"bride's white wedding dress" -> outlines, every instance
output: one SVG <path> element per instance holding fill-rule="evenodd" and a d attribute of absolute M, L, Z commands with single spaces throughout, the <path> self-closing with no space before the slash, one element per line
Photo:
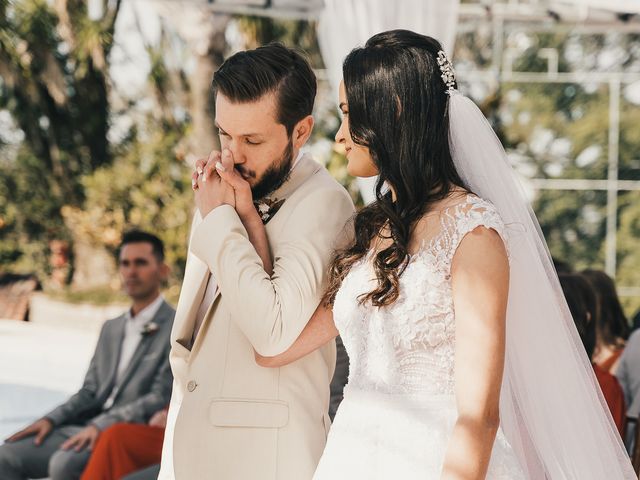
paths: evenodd
<path fill-rule="evenodd" d="M 468 195 L 463 201 L 445 210 L 442 215 L 440 232 L 411 257 L 409 264 L 400 278 L 400 295 L 395 304 L 382 308 L 358 304 L 358 296 L 375 288 L 375 277 L 369 255 L 354 265 L 345 279 L 336 297 L 333 310 L 334 320 L 349 355 L 351 372 L 344 396 L 330 431 L 326 448 L 314 476 L 315 480 L 398 479 L 435 480 L 439 478 L 450 436 L 457 417 L 455 397 L 455 317 L 452 298 L 450 269 L 454 254 L 463 237 L 480 225 L 494 229 L 505 239 L 503 222 L 492 204 L 473 195 Z M 524 475 L 513 451 L 500 428 L 495 441 L 487 476 L 488 480 L 524 480 Z"/>

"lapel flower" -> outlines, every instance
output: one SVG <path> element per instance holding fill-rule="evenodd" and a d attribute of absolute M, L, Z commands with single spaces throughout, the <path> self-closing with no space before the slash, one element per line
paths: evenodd
<path fill-rule="evenodd" d="M 275 215 L 284 202 L 284 199 L 280 200 L 267 198 L 261 200 L 254 203 L 255 206 L 264 224 L 268 222 L 273 215 Z"/>
<path fill-rule="evenodd" d="M 143 337 L 152 335 L 152 334 L 156 333 L 159 329 L 160 328 L 158 324 L 152 321 L 147 323 L 142 327 L 141 332 L 141 333 Z"/>

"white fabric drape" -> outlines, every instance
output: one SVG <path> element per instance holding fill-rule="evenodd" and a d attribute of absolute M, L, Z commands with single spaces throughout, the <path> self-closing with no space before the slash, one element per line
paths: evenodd
<path fill-rule="evenodd" d="M 342 78 L 342 63 L 347 54 L 355 47 L 364 45 L 367 39 L 376 33 L 393 29 L 406 29 L 434 37 L 442 43 L 448 55 L 452 53 L 456 34 L 459 0 L 399 0 L 392 2 L 388 0 L 325 0 L 325 6 L 320 16 L 318 28 L 318 37 L 320 48 L 337 103 L 339 84 Z M 375 177 L 370 179 L 357 179 L 365 203 L 369 203 L 375 199 L 374 191 Z"/>
<path fill-rule="evenodd" d="M 637 0 L 557 0 L 553 3 L 574 5 L 578 7 L 585 7 L 620 13 L 640 13 L 640 2 Z"/>
<path fill-rule="evenodd" d="M 506 350 L 504 376 L 500 405 L 501 426 L 518 457 L 528 480 L 633 480 L 637 479 L 614 423 L 572 319 L 540 227 L 500 143 L 479 108 L 468 98 L 454 90 L 449 101 L 450 143 L 453 160 L 462 179 L 473 192 L 494 204 L 507 228 L 507 242 L 510 264 L 510 283 L 506 327 Z"/>

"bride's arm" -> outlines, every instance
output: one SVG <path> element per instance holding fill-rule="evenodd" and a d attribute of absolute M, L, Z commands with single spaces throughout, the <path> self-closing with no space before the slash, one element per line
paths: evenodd
<path fill-rule="evenodd" d="M 297 360 L 319 348 L 337 336 L 338 332 L 333 321 L 333 315 L 331 309 L 320 304 L 305 327 L 293 345 L 283 353 L 273 357 L 264 357 L 255 352 L 256 364 L 266 367 L 278 367 L 286 365 Z"/>
<path fill-rule="evenodd" d="M 509 284 L 509 269 L 507 255 L 502 240 L 494 230 L 480 227 L 466 235 L 455 254 L 452 265 L 452 289 L 456 326 L 455 376 L 458 417 L 447 447 L 441 480 L 485 480 L 495 438 L 499 427 L 499 399 L 504 365 L 506 312 Z"/>

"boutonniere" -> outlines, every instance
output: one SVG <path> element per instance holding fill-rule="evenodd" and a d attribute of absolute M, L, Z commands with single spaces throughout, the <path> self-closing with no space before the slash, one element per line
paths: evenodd
<path fill-rule="evenodd" d="M 157 332 L 160 328 L 158 324 L 154 322 L 147 322 L 142 328 L 141 332 L 142 336 L 148 336 L 153 334 Z"/>
<path fill-rule="evenodd" d="M 280 200 L 267 198 L 265 198 L 253 203 L 256 209 L 262 220 L 263 224 L 266 224 L 277 212 L 284 202 L 284 199 Z"/>

